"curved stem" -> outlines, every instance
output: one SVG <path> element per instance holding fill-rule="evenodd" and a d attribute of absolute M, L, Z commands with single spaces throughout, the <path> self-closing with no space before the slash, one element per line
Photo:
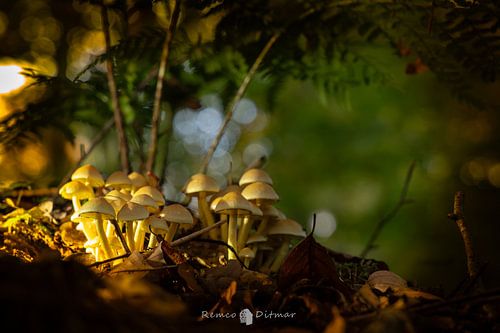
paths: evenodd
<path fill-rule="evenodd" d="M 80 210 L 81 205 L 79 200 L 76 196 L 72 196 L 72 202 L 75 213 L 79 208 Z"/>
<path fill-rule="evenodd" d="M 245 216 L 242 223 L 242 227 L 239 233 L 238 234 L 238 243 L 237 241 L 238 247 L 238 251 L 244 248 L 247 241 L 253 224 L 253 220 L 250 215 L 246 215 L 248 216 Z"/>
<path fill-rule="evenodd" d="M 96 223 L 97 231 L 98 235 L 103 247 L 105 256 L 106 257 L 105 259 L 112 257 L 112 250 L 108 240 L 106 236 L 106 233 L 104 229 L 104 222 L 100 214 L 97 215 Z"/>
<path fill-rule="evenodd" d="M 262 220 L 257 229 L 256 234 L 260 235 L 264 235 L 266 232 L 267 227 L 269 219 L 269 216 L 264 216 Z"/>
<path fill-rule="evenodd" d="M 228 233 L 228 237 L 227 244 L 234 248 L 237 252 L 237 222 L 236 218 L 237 218 L 236 212 L 230 214 L 229 217 Z M 235 260 L 236 256 L 232 251 L 228 250 L 228 260 Z"/>
<path fill-rule="evenodd" d="M 214 218 L 211 212 L 208 204 L 206 200 L 206 194 L 205 192 L 201 192 L 199 193 L 198 202 L 198 206 L 200 214 L 200 217 L 204 223 L 204 227 L 208 227 L 214 225 L 215 223 Z M 217 231 L 215 228 L 209 231 L 209 235 L 211 239 L 215 239 L 214 240 L 218 238 Z"/>
<path fill-rule="evenodd" d="M 171 223 L 171 224 L 168 229 L 168 231 L 165 237 L 165 241 L 170 244 L 173 240 L 178 229 L 179 225 L 178 223 Z"/>
<path fill-rule="evenodd" d="M 221 239 L 222 241 L 227 243 L 228 235 L 228 225 L 227 223 L 223 223 L 221 226 L 220 230 L 221 234 Z M 223 214 L 221 216 L 221 221 L 227 221 L 228 217 L 227 215 Z"/>
<path fill-rule="evenodd" d="M 289 241 L 285 239 L 282 243 L 278 251 L 277 255 L 272 264 L 269 271 L 273 273 L 278 271 L 289 250 Z"/>

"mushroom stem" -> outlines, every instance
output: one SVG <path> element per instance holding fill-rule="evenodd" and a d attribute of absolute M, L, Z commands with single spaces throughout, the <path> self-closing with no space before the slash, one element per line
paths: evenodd
<path fill-rule="evenodd" d="M 126 234 L 127 242 L 128 246 L 131 251 L 135 250 L 134 233 L 133 221 L 126 221 Z"/>
<path fill-rule="evenodd" d="M 155 229 L 152 229 L 153 233 L 150 234 L 149 242 L 148 243 L 148 248 L 152 248 L 157 246 L 157 240 L 155 235 L 154 233 L 158 233 Z"/>
<path fill-rule="evenodd" d="M 257 228 L 256 234 L 259 235 L 265 235 L 269 219 L 269 216 L 264 216 L 261 222 Z"/>
<path fill-rule="evenodd" d="M 170 244 L 173 240 L 178 229 L 179 225 L 178 223 L 171 223 L 168 229 L 168 231 L 165 237 L 165 241 Z"/>
<path fill-rule="evenodd" d="M 289 250 L 289 241 L 285 239 L 278 250 L 277 255 L 274 260 L 270 268 L 270 272 L 273 273 L 278 271 L 283 261 L 287 255 Z"/>
<path fill-rule="evenodd" d="M 211 226 L 216 223 L 215 222 L 213 215 L 211 214 L 209 206 L 206 200 L 206 194 L 205 192 L 201 192 L 199 193 L 198 202 L 198 206 L 200 215 L 200 219 L 201 219 L 205 227 Z M 218 239 L 217 230 L 214 228 L 209 231 L 209 237 L 214 240 Z"/>
<path fill-rule="evenodd" d="M 100 214 L 98 214 L 96 220 L 96 226 L 98 235 L 103 247 L 105 256 L 104 260 L 113 256 L 112 250 L 108 240 L 106 236 L 106 233 L 104 229 L 104 222 Z"/>
<path fill-rule="evenodd" d="M 72 196 L 72 202 L 75 213 L 81 206 L 79 199 L 78 200 L 77 196 Z"/>
<path fill-rule="evenodd" d="M 223 242 L 227 242 L 228 236 L 228 225 L 227 223 L 223 223 L 220 230 L 221 232 L 221 239 Z M 228 218 L 227 215 L 223 214 L 221 216 L 221 221 L 227 221 Z"/>
<path fill-rule="evenodd" d="M 140 220 L 142 221 L 139 221 L 135 231 L 134 239 L 135 247 L 140 251 L 142 251 L 144 247 L 144 241 L 146 233 L 144 229 L 145 220 Z"/>
<path fill-rule="evenodd" d="M 235 212 L 231 212 L 229 216 L 228 231 L 228 237 L 227 241 L 228 245 L 232 247 L 233 249 L 237 251 L 237 213 Z M 235 260 L 236 258 L 236 254 L 228 248 L 228 260 Z"/>
<path fill-rule="evenodd" d="M 238 251 L 244 248 L 247 241 L 253 224 L 253 220 L 250 215 L 247 215 L 243 218 L 242 227 L 238 235 L 238 242 L 237 240 Z"/>
<path fill-rule="evenodd" d="M 252 258 L 245 258 L 244 261 L 244 265 L 248 268 L 250 267 L 251 259 Z"/>

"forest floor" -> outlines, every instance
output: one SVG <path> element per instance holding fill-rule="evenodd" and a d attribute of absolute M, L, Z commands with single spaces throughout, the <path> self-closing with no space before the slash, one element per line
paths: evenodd
<path fill-rule="evenodd" d="M 238 261 L 221 262 L 220 255 L 228 250 L 225 246 L 195 239 L 174 248 L 163 242 L 157 248 L 144 252 L 135 252 L 117 260 L 95 263 L 92 255 L 86 254 L 83 245 L 85 238 L 69 219 L 71 207 L 67 205 L 53 205 L 51 201 L 34 204 L 30 202 L 15 203 L 6 198 L 0 222 L 0 277 L 1 325 L 10 331 L 31 332 L 186 332 L 250 331 L 343 333 L 348 332 L 386 333 L 413 332 L 500 332 L 499 311 L 500 290 L 481 290 L 477 279 L 467 279 L 451 294 L 445 295 L 442 291 L 417 289 L 389 270 L 385 263 L 335 252 L 319 245 L 310 234 L 290 252 L 278 273 L 269 275 L 247 268 Z"/>

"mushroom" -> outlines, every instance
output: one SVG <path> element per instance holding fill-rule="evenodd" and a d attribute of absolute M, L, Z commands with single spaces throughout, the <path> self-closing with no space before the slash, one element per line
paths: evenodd
<path fill-rule="evenodd" d="M 131 202 L 138 204 L 144 207 L 151 213 L 155 213 L 159 212 L 159 206 L 153 198 L 148 195 L 144 194 L 138 194 L 134 195 L 130 201 Z M 146 234 L 149 230 L 149 226 L 147 220 L 141 220 L 138 224 L 136 228 L 134 237 L 135 245 L 138 250 L 142 250 L 144 247 L 144 242 Z"/>
<path fill-rule="evenodd" d="M 267 236 L 262 235 L 258 234 L 253 234 L 253 235 L 249 237 L 246 243 L 247 247 L 250 247 L 254 252 L 256 256 L 255 260 L 256 262 L 256 267 L 260 267 L 262 263 L 263 259 L 263 253 L 262 248 L 264 245 L 268 240 Z"/>
<path fill-rule="evenodd" d="M 301 225 L 295 221 L 290 219 L 286 219 L 284 220 L 280 220 L 270 225 L 267 231 L 268 237 L 273 235 L 281 237 L 281 244 L 278 250 L 275 258 L 270 267 L 270 272 L 277 272 L 279 269 L 283 261 L 288 253 L 290 245 L 290 240 L 293 238 L 305 238 L 306 234 Z"/>
<path fill-rule="evenodd" d="M 274 190 L 272 186 L 266 183 L 260 182 L 256 182 L 248 185 L 243 189 L 242 194 L 246 199 L 254 203 L 260 207 L 273 204 L 279 200 L 279 196 Z M 258 234 L 264 234 L 269 220 L 269 216 L 264 214 L 264 216 L 257 230 Z"/>
<path fill-rule="evenodd" d="M 60 188 L 59 195 L 65 199 L 69 199 L 72 200 L 74 211 L 77 211 L 81 205 L 80 200 L 88 199 L 94 197 L 94 193 L 91 187 L 84 184 L 79 181 L 70 181 Z"/>
<path fill-rule="evenodd" d="M 127 253 L 131 252 L 123 235 L 122 230 L 123 222 L 119 222 L 113 219 L 108 222 L 106 229 L 106 235 L 108 239 L 113 237 L 113 231 L 114 231 L 121 243 L 122 249 Z M 115 217 L 123 206 L 124 206 L 127 201 L 117 196 L 111 195 L 110 191 L 104 198 L 112 205 L 115 212 Z"/>
<path fill-rule="evenodd" d="M 134 221 L 145 220 L 149 215 L 147 209 L 142 206 L 132 202 L 127 202 L 119 211 L 117 214 L 117 221 L 126 223 L 126 235 L 127 243 L 131 251 L 135 250 L 135 244 L 134 235 L 135 237 L 134 228 Z"/>
<path fill-rule="evenodd" d="M 127 174 L 122 171 L 116 171 L 111 174 L 106 180 L 105 185 L 106 188 L 111 188 L 117 190 L 121 190 L 130 191 L 132 188 L 132 183 L 130 179 L 128 178 Z"/>
<path fill-rule="evenodd" d="M 210 201 L 211 199 L 210 206 L 210 211 L 214 211 L 216 206 L 223 196 L 229 192 L 233 192 L 232 191 L 240 193 L 241 192 L 241 188 L 237 185 L 236 185 L 230 184 L 232 185 L 229 185 L 225 188 L 217 193 L 211 196 Z M 225 242 L 227 242 L 228 226 L 227 222 L 220 225 L 221 226 L 220 230 L 221 234 L 221 238 L 220 239 Z M 221 221 L 226 221 L 228 216 L 224 214 L 220 214 Z"/>
<path fill-rule="evenodd" d="M 86 185 L 90 186 L 94 188 L 104 186 L 104 180 L 101 174 L 96 168 L 91 165 L 87 164 L 87 165 L 82 166 L 75 170 L 71 176 L 71 180 L 76 180 L 82 182 Z"/>
<path fill-rule="evenodd" d="M 172 242 L 173 238 L 174 238 L 180 224 L 193 224 L 194 222 L 193 217 L 188 209 L 183 206 L 179 204 L 173 204 L 168 206 L 167 206 L 161 211 L 160 216 L 170 223 L 169 228 L 168 226 L 168 231 L 165 237 L 165 241 L 168 243 Z"/>
<path fill-rule="evenodd" d="M 248 215 L 253 209 L 251 203 L 243 197 L 240 193 L 236 192 L 230 192 L 224 195 L 215 208 L 215 211 L 220 214 L 227 214 L 229 217 L 228 233 L 228 237 L 227 244 L 237 251 L 237 218 L 243 214 Z M 236 259 L 236 255 L 228 248 L 228 260 Z"/>
<path fill-rule="evenodd" d="M 157 244 L 157 239 L 155 235 L 158 235 L 165 236 L 168 231 L 168 226 L 167 221 L 163 218 L 154 214 L 147 219 L 148 223 L 151 228 L 152 234 L 150 234 L 150 236 L 148 244 L 148 248 L 152 248 L 156 246 Z"/>
<path fill-rule="evenodd" d="M 192 176 L 186 184 L 184 191 L 185 194 L 192 197 L 193 196 L 197 197 L 198 201 L 198 207 L 200 219 L 205 227 L 213 225 L 215 222 L 208 205 L 206 197 L 207 197 L 207 194 L 211 194 L 215 193 L 219 191 L 219 187 L 216 182 L 214 178 L 211 177 L 204 174 L 199 173 Z M 211 239 L 217 239 L 217 229 L 213 229 L 209 231 L 209 235 Z"/>
<path fill-rule="evenodd" d="M 104 250 L 104 259 L 110 258 L 112 256 L 113 252 L 106 236 L 106 233 L 104 229 L 104 219 L 110 219 L 114 218 L 115 213 L 113 208 L 104 198 L 100 197 L 101 198 L 93 198 L 86 202 L 78 211 L 78 217 L 85 218 L 92 218 L 95 222 L 97 233 L 101 243 Z"/>
<path fill-rule="evenodd" d="M 268 174 L 268 173 L 261 169 L 256 168 L 252 168 L 245 171 L 240 178 L 239 183 L 240 186 L 243 187 L 252 183 L 259 182 L 266 183 L 273 186 L 273 182 L 271 178 Z"/>
<path fill-rule="evenodd" d="M 132 191 L 130 192 L 134 193 L 140 188 L 148 185 L 147 179 L 141 174 L 137 172 L 133 171 L 135 172 L 131 172 L 128 176 L 132 184 Z"/>
<path fill-rule="evenodd" d="M 250 267 L 250 263 L 255 257 L 255 253 L 251 248 L 247 247 L 244 247 L 239 253 L 239 257 L 244 261 L 244 265 L 248 268 Z"/>
<path fill-rule="evenodd" d="M 252 210 L 249 215 L 245 215 L 243 219 L 240 231 L 238 233 L 238 239 L 237 243 L 238 247 L 238 250 L 244 248 L 251 231 L 253 225 L 254 219 L 254 218 L 263 216 L 263 212 L 255 204 L 251 203 L 252 207 Z"/>
<path fill-rule="evenodd" d="M 148 195 L 153 198 L 160 207 L 165 205 L 165 200 L 162 193 L 157 189 L 154 187 L 147 185 L 149 186 L 144 186 L 138 189 L 134 194 L 135 195 L 144 194 Z"/>
<path fill-rule="evenodd" d="M 125 201 L 130 201 L 132 197 L 132 195 L 128 193 L 116 190 L 112 190 L 105 195 L 106 198 L 112 198 L 110 197 L 119 198 Z"/>

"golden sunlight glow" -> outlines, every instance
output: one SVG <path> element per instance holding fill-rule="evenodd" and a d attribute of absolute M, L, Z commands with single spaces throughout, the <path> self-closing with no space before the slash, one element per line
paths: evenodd
<path fill-rule="evenodd" d="M 4 65 L 0 67 L 0 94 L 6 94 L 18 89 L 24 85 L 27 79 L 21 74 L 22 68 L 16 65 Z"/>

